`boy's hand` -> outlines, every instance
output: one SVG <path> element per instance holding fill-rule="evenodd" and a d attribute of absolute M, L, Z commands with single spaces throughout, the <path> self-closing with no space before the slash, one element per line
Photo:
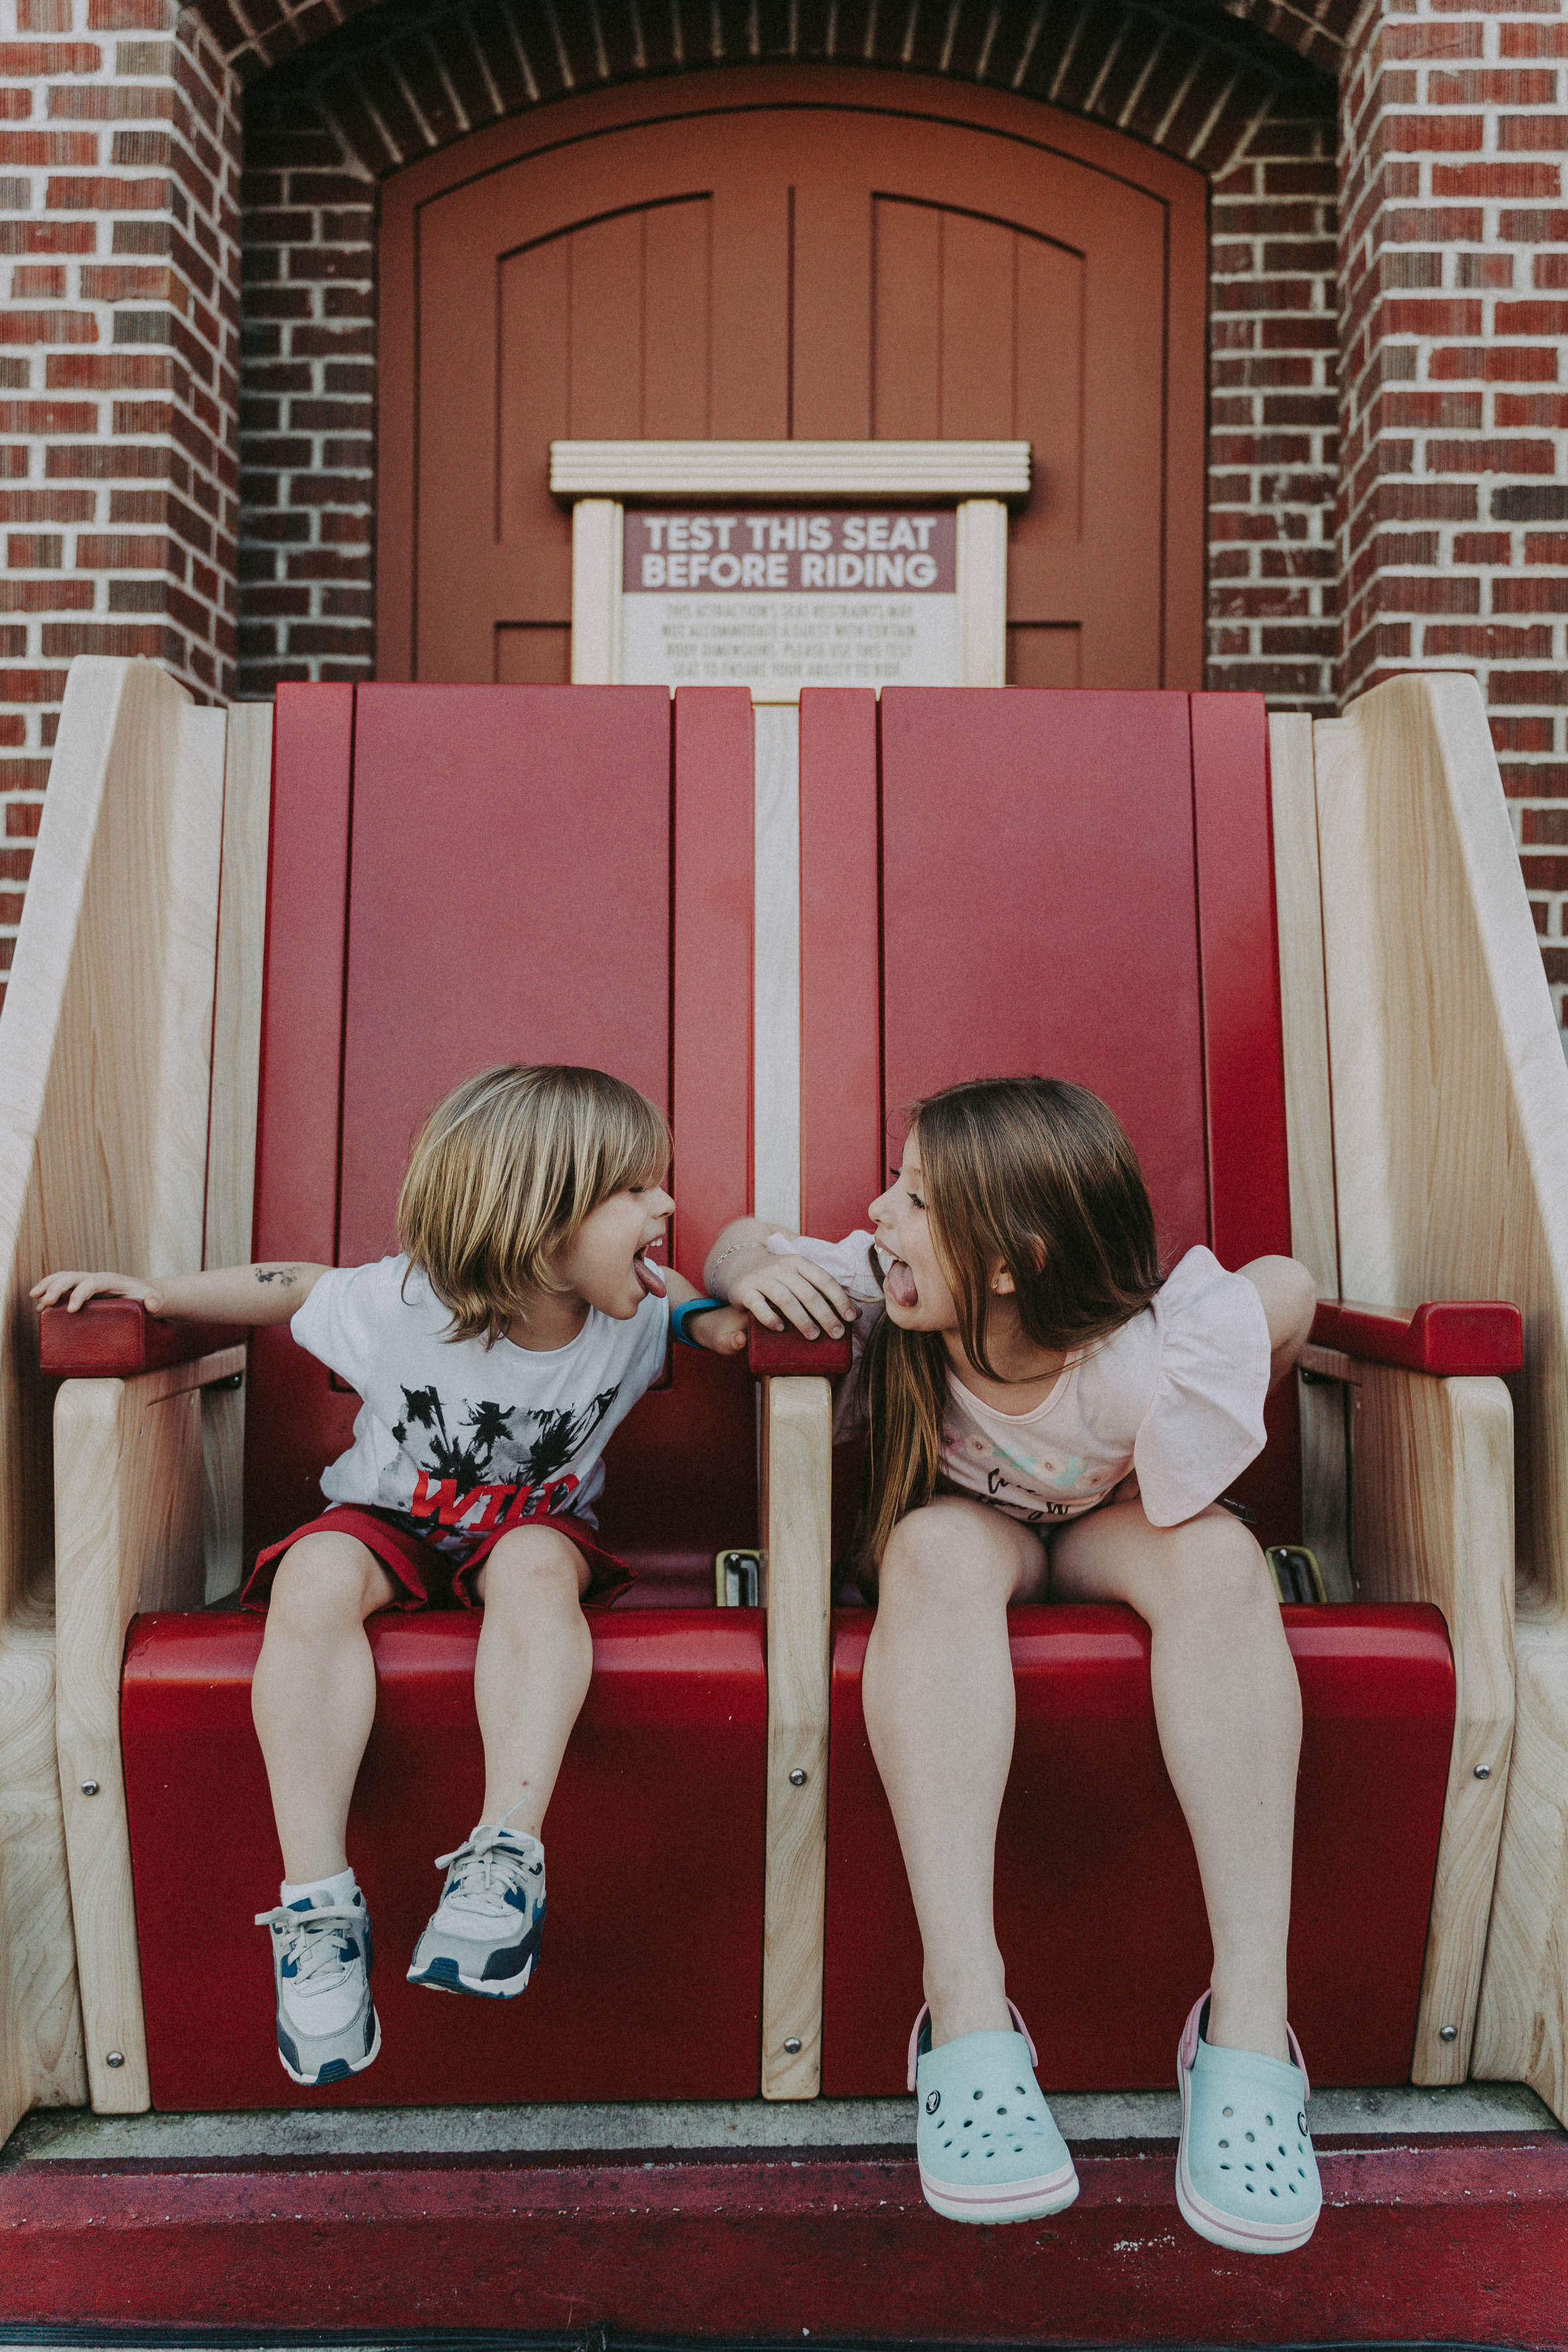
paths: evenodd
<path fill-rule="evenodd" d="M 781 1333 L 789 1324 L 809 1339 L 826 1333 L 837 1339 L 858 1316 L 858 1306 L 826 1272 L 801 1255 L 772 1255 L 766 1264 L 747 1271 L 730 1286 L 732 1304 L 750 1312 L 768 1329 Z"/>
<path fill-rule="evenodd" d="M 76 1312 L 96 1295 L 121 1297 L 142 1303 L 150 1314 L 159 1314 L 163 1298 L 158 1289 L 137 1278 L 109 1273 L 58 1272 L 33 1286 L 30 1294 L 40 1308 L 58 1305 L 68 1291 L 68 1311 Z"/>
<path fill-rule="evenodd" d="M 714 1353 L 731 1354 L 742 1352 L 747 1345 L 749 1318 L 735 1305 L 727 1305 L 690 1318 L 686 1328 L 689 1335 L 701 1347 Z"/>

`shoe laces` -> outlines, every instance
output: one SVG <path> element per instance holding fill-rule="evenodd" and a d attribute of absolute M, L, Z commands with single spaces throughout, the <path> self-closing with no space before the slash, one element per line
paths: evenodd
<path fill-rule="evenodd" d="M 283 1959 L 290 1968 L 297 1990 L 324 1991 L 352 1968 L 359 1956 L 355 1945 L 339 1932 L 345 1925 L 363 1930 L 366 1917 L 361 1907 L 340 1904 L 299 1910 L 284 1906 L 255 1915 L 255 1924 L 281 1931 L 285 1938 Z"/>
<path fill-rule="evenodd" d="M 542 1846 L 527 1833 L 509 1830 L 510 1811 L 499 1822 L 479 1824 L 458 1848 L 436 1859 L 436 1868 L 452 1870 L 451 1881 L 443 1892 L 442 1902 L 492 1913 L 504 1908 L 507 1891 L 517 1885 L 522 1874 L 538 1880 L 543 1874 Z"/>

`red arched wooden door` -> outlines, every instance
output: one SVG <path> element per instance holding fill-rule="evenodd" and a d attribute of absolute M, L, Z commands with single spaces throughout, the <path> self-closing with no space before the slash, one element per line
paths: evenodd
<path fill-rule="evenodd" d="M 1037 488 L 1009 534 L 1009 676 L 1021 684 L 1133 687 L 1201 684 L 1205 190 L 1201 176 L 1126 139 L 1023 101 L 910 79 L 785 68 L 727 73 L 572 101 L 466 142 L 389 182 L 384 211 L 381 675 L 438 679 L 563 679 L 569 675 L 571 522 L 548 490 L 548 445 L 554 437 L 1029 438 Z"/>

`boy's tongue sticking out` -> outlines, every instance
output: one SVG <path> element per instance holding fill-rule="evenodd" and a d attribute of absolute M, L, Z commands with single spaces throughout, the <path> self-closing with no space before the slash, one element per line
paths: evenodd
<path fill-rule="evenodd" d="M 647 1258 L 639 1257 L 633 1261 L 633 1272 L 645 1294 L 661 1297 L 667 1295 L 667 1286 L 661 1270 Z"/>
<path fill-rule="evenodd" d="M 918 1286 L 909 1266 L 903 1260 L 894 1259 L 887 1267 L 884 1276 L 884 1290 L 897 1304 L 911 1309 L 919 1304 Z"/>

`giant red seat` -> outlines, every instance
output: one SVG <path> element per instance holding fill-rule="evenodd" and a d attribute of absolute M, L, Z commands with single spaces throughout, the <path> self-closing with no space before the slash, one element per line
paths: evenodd
<path fill-rule="evenodd" d="M 610 1448 L 603 1528 L 639 1579 L 614 1612 L 594 1617 L 595 1675 L 550 1812 L 551 1914 L 543 1964 L 526 2000 L 502 2006 L 432 1999 L 403 1981 L 408 1952 L 440 1886 L 431 1863 L 475 1818 L 483 1774 L 471 1691 L 477 1619 L 384 1612 L 371 1626 L 379 1681 L 377 1721 L 353 1799 L 347 1840 L 375 1921 L 384 2053 L 374 2070 L 321 2094 L 290 2085 L 273 2055 L 269 1969 L 250 1916 L 274 1901 L 280 1864 L 247 1699 L 261 1621 L 237 1610 L 153 1612 L 132 1623 L 121 1699 L 121 1733 L 151 2098 L 159 2108 L 562 2098 L 739 2096 L 757 2092 L 762 1986 L 766 1696 L 762 1611 L 714 1608 L 714 1553 L 758 1540 L 754 1392 L 746 1364 L 674 1349 L 664 1383 L 639 1404 Z M 678 1136 L 673 1259 L 698 1279 L 714 1231 L 747 1198 L 752 905 L 751 716 L 743 695 L 618 689 L 388 686 L 282 688 L 277 708 L 255 1200 L 255 1255 L 353 1264 L 391 1251 L 399 1175 L 420 1113 L 461 1076 L 494 1059 L 590 1061 L 628 1078 L 671 1114 Z M 346 1444 L 358 1402 L 279 1325 L 255 1334 L 247 1373 L 247 1553 L 317 1513 L 321 1468 Z"/>
<path fill-rule="evenodd" d="M 961 1077 L 1037 1069 L 1091 1086 L 1118 1111 L 1138 1150 L 1153 1200 L 1164 1264 L 1203 1242 L 1230 1265 L 1292 1246 L 1266 722 L 1255 696 L 895 690 L 805 692 L 801 704 L 803 1224 L 831 1236 L 864 1222 L 912 1100 Z M 1124 1608 L 1026 1606 L 1010 1612 L 1019 1722 L 998 1847 L 998 1927 L 1012 1993 L 1030 2020 L 1047 2089 L 1168 2084 L 1183 2018 L 1207 1979 L 1209 1946 L 1195 1862 L 1154 1738 L 1146 1628 Z M 1403 1602 L 1286 1609 L 1305 1706 L 1290 1955 L 1292 2011 L 1315 2080 L 1373 2084 L 1410 2079 L 1418 2032 L 1450 2042 L 1435 1896 L 1455 1735 L 1455 1675 L 1448 1625 L 1426 1600 L 1414 1528 Z M 824 2089 L 889 2094 L 902 2086 L 909 2025 L 921 2000 L 920 1944 L 891 1819 L 870 1758 L 859 1698 L 869 1612 L 837 1612 L 833 1632 L 824 2012 Z M 1288 1385 L 1273 1400 L 1268 1449 L 1238 1485 L 1266 1544 L 1300 1539 L 1295 1397 Z M 879 908 L 880 921 L 846 931 L 844 906 Z M 1456 1356 L 1454 1372 L 1493 1369 Z"/>

